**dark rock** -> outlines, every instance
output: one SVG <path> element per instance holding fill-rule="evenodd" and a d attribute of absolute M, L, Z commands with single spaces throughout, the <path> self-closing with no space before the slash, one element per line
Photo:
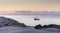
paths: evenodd
<path fill-rule="evenodd" d="M 48 28 L 48 25 L 44 25 L 44 26 L 41 27 L 43 28 Z"/>
<path fill-rule="evenodd" d="M 43 28 L 60 28 L 60 25 L 52 24 L 48 24 L 50 25 L 44 25 Z"/>
<path fill-rule="evenodd" d="M 60 25 L 52 24 L 41 26 L 40 24 L 38 25 L 37 25 L 33 28 L 37 29 L 48 28 L 55 28 L 60 29 Z"/>
<path fill-rule="evenodd" d="M 37 25 L 33 28 L 37 29 L 41 29 L 43 27 L 40 25 L 41 24 Z"/>
<path fill-rule="evenodd" d="M 0 27 L 10 26 L 19 27 L 26 27 L 26 25 L 22 23 L 20 23 L 17 21 L 16 20 L 4 17 L 0 17 Z"/>

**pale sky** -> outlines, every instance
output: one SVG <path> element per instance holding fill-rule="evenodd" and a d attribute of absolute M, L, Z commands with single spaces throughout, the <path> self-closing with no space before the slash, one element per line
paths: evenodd
<path fill-rule="evenodd" d="M 11 11 L 18 10 L 22 11 L 20 10 L 25 11 L 41 11 L 42 9 L 42 11 L 46 10 L 51 11 L 60 11 L 60 0 L 0 0 L 0 11 Z"/>

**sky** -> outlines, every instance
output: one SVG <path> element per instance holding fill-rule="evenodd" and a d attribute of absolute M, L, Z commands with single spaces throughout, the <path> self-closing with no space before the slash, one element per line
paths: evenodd
<path fill-rule="evenodd" d="M 13 14 L 15 11 L 33 11 L 34 12 L 34 11 L 53 11 L 56 12 L 56 11 L 60 11 L 60 0 L 0 0 L 0 14 Z M 49 21 L 52 22 L 52 20 L 51 19 L 47 19 L 47 20 L 45 19 L 40 20 L 43 21 L 43 24 L 44 22 L 47 21 L 46 23 Z M 59 19 L 58 20 L 55 19 L 55 20 L 53 19 L 54 24 L 55 23 L 55 21 L 57 22 L 58 21 L 59 24 Z M 27 20 L 24 20 L 24 18 L 23 18 L 23 22 L 25 22 L 25 21 L 27 22 Z M 17 18 L 16 19 L 18 19 L 20 21 L 20 19 Z M 32 23 L 35 23 L 34 21 Z M 29 21 L 29 19 L 28 20 Z M 46 20 L 44 21 L 44 20 Z M 31 23 L 29 22 L 29 23 Z M 11 16 L 10 16 L 11 17 Z M 15 16 L 14 16 L 15 17 Z M 32 20 L 32 19 L 31 19 Z M 47 20 L 48 20 L 48 21 Z M 51 21 L 50 20 L 51 20 Z M 27 23 L 28 24 L 28 23 Z M 37 24 L 37 23 L 36 23 Z M 31 24 L 30 25 L 31 25 Z"/>
<path fill-rule="evenodd" d="M 17 10 L 20 11 L 47 11 L 45 10 L 52 11 L 60 11 L 60 0 L 0 0 L 0 11 L 3 12 L 1 11 L 5 12 L 3 11 L 13 12 Z"/>

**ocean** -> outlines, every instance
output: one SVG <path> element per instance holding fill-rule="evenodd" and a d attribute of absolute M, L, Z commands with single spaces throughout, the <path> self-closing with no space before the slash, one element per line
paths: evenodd
<path fill-rule="evenodd" d="M 60 25 L 60 16 L 50 15 L 0 15 L 1 16 L 13 19 L 21 23 L 23 23 L 28 26 L 34 26 L 39 24 L 43 25 L 54 24 Z M 39 20 L 33 20 L 36 18 L 41 19 Z"/>

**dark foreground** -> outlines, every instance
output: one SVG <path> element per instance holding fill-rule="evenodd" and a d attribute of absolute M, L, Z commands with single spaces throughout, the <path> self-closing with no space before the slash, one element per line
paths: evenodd
<path fill-rule="evenodd" d="M 60 33 L 60 29 L 52 28 L 46 28 L 38 30 L 33 28 L 34 27 L 0 27 L 0 33 Z"/>
<path fill-rule="evenodd" d="M 34 27 L 28 26 L 23 23 L 19 23 L 19 22 L 13 19 L 8 18 L 4 17 L 0 17 L 0 33 L 60 33 L 60 25 L 57 25 L 53 24 L 41 26 L 42 25 L 37 25 Z"/>

